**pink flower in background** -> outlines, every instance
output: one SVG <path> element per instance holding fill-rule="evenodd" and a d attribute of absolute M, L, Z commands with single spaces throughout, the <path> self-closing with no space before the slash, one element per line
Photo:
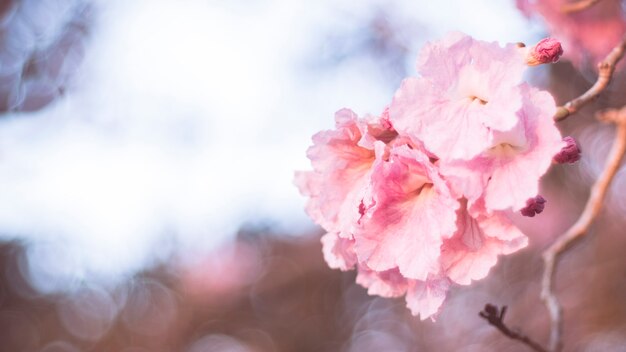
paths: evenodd
<path fill-rule="evenodd" d="M 548 30 L 553 37 L 559 38 L 565 50 L 565 57 L 578 66 L 589 64 L 595 65 L 600 60 L 609 53 L 612 48 L 619 42 L 626 31 L 626 19 L 619 0 L 603 0 L 584 10 L 573 13 L 562 12 L 562 7 L 573 1 L 567 0 L 516 0 L 518 7 L 528 16 L 537 14 L 545 20 Z"/>
<path fill-rule="evenodd" d="M 471 159 L 485 150 L 492 144 L 492 130 L 507 130 L 515 126 L 518 120 L 516 113 L 521 107 L 522 100 L 518 86 L 522 79 L 522 75 L 527 66 L 522 52 L 513 43 L 503 48 L 497 44 L 480 41 L 459 33 L 452 33 L 440 41 L 427 44 L 420 54 L 417 68 L 422 77 L 406 79 L 395 95 L 390 108 L 391 122 L 399 133 L 423 142 L 426 149 L 442 159 Z"/>

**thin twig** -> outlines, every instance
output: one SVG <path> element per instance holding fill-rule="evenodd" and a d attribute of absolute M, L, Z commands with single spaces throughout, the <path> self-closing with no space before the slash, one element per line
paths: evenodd
<path fill-rule="evenodd" d="M 615 70 L 616 65 L 623 56 L 626 50 L 626 34 L 619 43 L 598 65 L 598 77 L 593 86 L 580 96 L 566 103 L 562 106 L 557 107 L 557 111 L 554 117 L 555 122 L 563 120 L 597 97 L 609 84 Z"/>
<path fill-rule="evenodd" d="M 541 297 L 549 312 L 551 324 L 549 351 L 557 352 L 562 349 L 562 309 L 554 291 L 554 278 L 560 255 L 563 253 L 587 233 L 590 226 L 600 211 L 610 184 L 618 169 L 626 151 L 626 107 L 619 110 L 612 109 L 597 115 L 600 120 L 616 124 L 617 130 L 613 144 L 604 169 L 592 188 L 590 196 L 581 215 L 575 223 L 563 234 L 543 253 L 544 269 L 542 284 Z"/>
<path fill-rule="evenodd" d="M 568 3 L 561 6 L 561 12 L 566 13 L 572 13 L 581 11 L 587 9 L 600 2 L 602 0 L 581 0 L 569 3 Z"/>
<path fill-rule="evenodd" d="M 542 346 L 532 340 L 527 336 L 518 331 L 512 330 L 508 327 L 506 325 L 503 320 L 508 306 L 503 306 L 500 311 L 497 306 L 491 304 L 487 304 L 483 311 L 479 312 L 480 316 L 489 322 L 489 324 L 495 327 L 506 336 L 512 339 L 517 340 L 525 344 L 537 352 L 547 352 Z"/>

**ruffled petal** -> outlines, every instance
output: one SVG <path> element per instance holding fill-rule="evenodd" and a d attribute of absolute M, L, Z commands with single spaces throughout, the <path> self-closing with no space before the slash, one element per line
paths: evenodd
<path fill-rule="evenodd" d="M 354 252 L 354 240 L 339 237 L 336 233 L 328 233 L 322 236 L 321 240 L 324 258 L 330 268 L 337 269 L 344 271 L 353 269 L 358 261 Z"/>
<path fill-rule="evenodd" d="M 488 210 L 503 210 L 509 207 L 516 211 L 524 207 L 528 199 L 537 195 L 540 179 L 552 163 L 552 158 L 565 146 L 560 133 L 554 124 L 552 117 L 555 111 L 555 104 L 551 95 L 546 92 L 539 91 L 526 85 L 521 85 L 525 100 L 524 107 L 520 114 L 520 121 L 525 132 L 526 141 L 525 145 L 514 147 L 522 150 L 518 152 L 514 150 L 509 154 L 505 152 L 493 157 L 493 169 L 490 180 L 485 192 L 486 206 Z"/>
<path fill-rule="evenodd" d="M 469 285 L 474 280 L 480 280 L 487 276 L 488 272 L 497 262 L 498 256 L 502 254 L 509 254 L 524 247 L 528 240 L 516 227 L 511 224 L 503 213 L 497 213 L 490 216 L 478 215 L 471 216 L 464 205 L 458 212 L 457 223 L 458 231 L 453 237 L 445 241 L 442 247 L 442 266 L 449 278 L 458 284 Z"/>
<path fill-rule="evenodd" d="M 423 143 L 427 150 L 435 154 L 439 159 L 448 160 L 458 159 L 469 160 L 479 155 L 491 146 L 491 131 L 496 130 L 504 131 L 514 127 L 518 120 L 517 113 L 521 107 L 521 94 L 518 87 L 526 67 L 524 55 L 512 44 L 502 48 L 497 44 L 480 41 L 455 33 L 437 42 L 428 44 L 422 51 L 418 60 L 418 69 L 421 74 L 421 78 L 407 78 L 397 91 L 390 107 L 390 119 L 397 131 Z"/>
<path fill-rule="evenodd" d="M 377 159 L 372 175 L 371 194 L 367 198 L 373 205 L 360 221 L 360 225 L 355 232 L 355 250 L 360 261 L 366 263 L 369 268 L 378 271 L 384 271 L 398 267 L 403 276 L 408 278 L 425 280 L 429 273 L 436 273 L 440 270 L 438 262 L 442 240 L 452 235 L 456 229 L 455 219 L 458 203 L 451 195 L 447 185 L 439 176 L 426 155 L 417 150 L 403 146 L 392 149 L 389 160 Z"/>
<path fill-rule="evenodd" d="M 382 297 L 398 297 L 403 295 L 406 293 L 408 286 L 408 280 L 402 276 L 397 269 L 393 269 L 381 272 L 373 271 L 361 265 L 358 269 L 358 274 L 356 278 L 357 283 L 368 289 L 368 295 L 378 295 Z"/>
<path fill-rule="evenodd" d="M 450 285 L 449 280 L 444 278 L 437 278 L 426 281 L 410 280 L 406 296 L 407 307 L 411 310 L 411 313 L 415 316 L 419 315 L 421 320 L 424 320 L 428 318 L 434 319 L 436 315 L 439 311 L 447 295 Z"/>
<path fill-rule="evenodd" d="M 302 194 L 309 197 L 306 207 L 306 211 L 313 220 L 329 232 L 337 233 L 345 237 L 350 237 L 354 221 L 360 217 L 359 210 L 359 205 L 369 181 L 369 173 L 375 158 L 374 150 L 362 147 L 359 143 L 363 137 L 362 132 L 362 123 L 354 112 L 348 109 L 342 109 L 335 114 L 336 129 L 320 132 L 313 136 L 313 145 L 308 149 L 307 154 L 313 167 L 313 171 L 297 172 L 294 181 Z"/>

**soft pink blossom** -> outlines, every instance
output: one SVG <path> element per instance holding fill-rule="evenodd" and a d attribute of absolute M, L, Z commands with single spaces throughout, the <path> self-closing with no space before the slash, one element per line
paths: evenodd
<path fill-rule="evenodd" d="M 578 66 L 588 63 L 594 65 L 607 55 L 614 46 L 620 41 L 623 34 L 626 30 L 626 19 L 619 0 L 603 0 L 586 9 L 573 13 L 565 13 L 561 7 L 573 2 L 569 0 L 517 0 L 517 5 L 526 15 L 537 14 L 543 18 L 551 35 L 561 41 L 565 51 L 564 57 L 570 60 Z"/>
<path fill-rule="evenodd" d="M 313 171 L 296 172 L 295 182 L 302 194 L 309 197 L 306 208 L 307 212 L 312 219 L 328 231 L 349 237 L 354 221 L 360 216 L 359 209 L 363 191 L 368 186 L 370 169 L 375 159 L 372 142 L 378 138 L 389 139 L 395 137 L 395 132 L 379 127 L 375 120 L 368 122 L 359 119 L 355 113 L 348 109 L 342 109 L 335 114 L 336 127 L 334 130 L 322 131 L 313 136 L 313 145 L 309 149 L 307 153 L 313 167 Z"/>
<path fill-rule="evenodd" d="M 384 271 L 397 267 L 403 276 L 411 279 L 426 280 L 429 274 L 439 274 L 440 247 L 444 239 L 452 236 L 456 229 L 456 211 L 459 202 L 452 197 L 447 185 L 429 159 L 427 155 L 416 149 L 412 149 L 407 146 L 394 147 L 386 156 L 382 149 L 377 149 L 377 158 L 372 171 L 370 189 L 364 200 L 368 208 L 361 220 L 354 234 L 357 257 L 371 269 L 377 271 Z"/>
<path fill-rule="evenodd" d="M 407 78 L 396 93 L 390 108 L 390 116 L 392 124 L 397 131 L 423 143 L 428 150 L 443 159 L 470 159 L 481 153 L 492 144 L 492 130 L 507 130 L 516 125 L 518 119 L 516 113 L 521 107 L 521 100 L 518 86 L 526 66 L 524 55 L 515 45 L 511 44 L 503 48 L 496 43 L 483 42 L 459 33 L 452 33 L 440 41 L 429 43 L 422 50 L 418 59 L 418 70 L 420 78 Z"/>
<path fill-rule="evenodd" d="M 539 180 L 551 164 L 553 158 L 565 145 L 552 119 L 556 108 L 551 95 L 522 83 L 522 74 L 526 66 L 524 52 L 513 45 L 502 47 L 494 43 L 480 42 L 458 32 L 425 46 L 418 60 L 419 77 L 405 80 L 390 106 L 379 116 L 358 117 L 347 108 L 336 113 L 336 129 L 316 134 L 308 154 L 314 170 L 296 173 L 296 183 L 304 195 L 308 196 L 307 213 L 328 232 L 321 239 L 324 257 L 330 267 L 342 270 L 357 269 L 357 283 L 367 288 L 369 294 L 390 297 L 404 296 L 411 312 L 423 319 L 434 318 L 439 311 L 452 284 L 467 285 L 486 276 L 501 255 L 513 253 L 527 245 L 527 238 L 508 218 L 506 209 L 521 210 L 529 198 L 537 199 Z M 554 60 L 558 53 L 556 44 L 544 43 L 547 47 L 542 60 Z"/>
<path fill-rule="evenodd" d="M 503 212 L 498 212 L 488 215 L 483 211 L 469 211 L 466 207 L 466 200 L 457 213 L 457 231 L 454 236 L 444 241 L 440 261 L 446 276 L 453 282 L 464 285 L 468 285 L 474 280 L 480 280 L 487 276 L 488 272 L 497 262 L 498 256 L 512 253 L 527 246 L 527 238 L 508 218 Z"/>
<path fill-rule="evenodd" d="M 472 204 L 482 196 L 485 200 L 485 207 L 489 212 L 511 208 L 516 211 L 526 206 L 526 200 L 537 195 L 540 179 L 551 165 L 553 156 L 559 152 L 564 144 L 552 118 L 556 109 L 554 101 L 550 94 L 524 84 L 520 86 L 524 107 L 517 113 L 518 123 L 509 131 L 494 131 L 492 137 L 492 144 L 478 156 L 468 161 L 458 160 L 441 163 L 441 172 L 452 185 L 456 195 L 466 197 Z"/>

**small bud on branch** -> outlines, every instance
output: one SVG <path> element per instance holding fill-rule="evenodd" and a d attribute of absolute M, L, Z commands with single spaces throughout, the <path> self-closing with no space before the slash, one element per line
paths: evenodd
<path fill-rule="evenodd" d="M 526 60 L 529 66 L 536 66 L 536 65 L 553 63 L 557 62 L 563 53 L 563 50 L 560 42 L 553 38 L 545 38 L 538 42 L 536 45 L 529 49 Z"/>

